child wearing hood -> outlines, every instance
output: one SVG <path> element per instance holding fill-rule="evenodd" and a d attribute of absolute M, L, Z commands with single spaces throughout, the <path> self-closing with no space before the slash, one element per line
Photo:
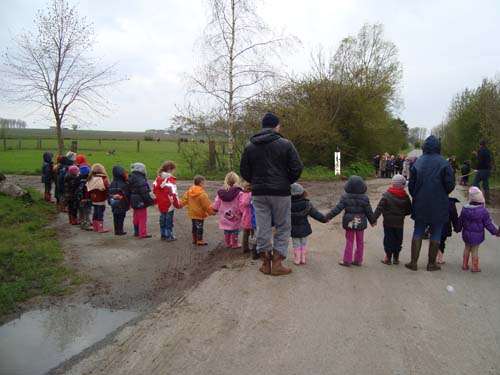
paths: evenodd
<path fill-rule="evenodd" d="M 405 216 L 410 215 L 411 211 L 411 202 L 409 197 L 404 188 L 406 181 L 405 177 L 400 174 L 396 174 L 392 179 L 392 186 L 387 189 L 383 194 L 374 213 L 374 219 L 377 220 L 380 215 L 383 215 L 383 220 L 384 236 L 383 243 L 386 256 L 381 262 L 387 265 L 395 264 L 399 264 L 399 254 L 402 248 L 404 224 Z"/>
<path fill-rule="evenodd" d="M 91 169 L 89 165 L 81 165 L 80 168 L 78 185 L 76 189 L 76 198 L 78 202 L 78 212 L 79 216 L 78 219 L 80 223 L 80 230 L 92 231 L 93 229 L 92 225 L 90 221 L 90 213 L 92 209 L 92 202 L 86 185 L 88 177 L 90 173 Z"/>
<path fill-rule="evenodd" d="M 219 223 L 219 227 L 224 233 L 226 247 L 235 249 L 243 247 L 238 241 L 239 229 L 241 224 L 242 212 L 240 205 L 240 197 L 243 193 L 241 188 L 239 186 L 239 176 L 233 172 L 229 172 L 225 177 L 224 183 L 223 187 L 219 190 L 212 206 L 213 210 L 217 212 L 220 211 Z"/>
<path fill-rule="evenodd" d="M 50 202 L 51 198 L 52 183 L 53 177 L 53 154 L 49 152 L 45 152 L 43 155 L 42 174 L 42 183 L 44 183 L 44 200 Z"/>
<path fill-rule="evenodd" d="M 147 233 L 147 207 L 154 205 L 154 197 L 147 179 L 147 173 L 145 165 L 138 162 L 131 164 L 131 172 L 128 180 L 130 192 L 130 203 L 133 210 L 133 214 L 134 236 L 141 238 L 151 238 L 152 236 Z"/>
<path fill-rule="evenodd" d="M 367 195 L 366 194 L 367 188 L 366 184 L 360 176 L 353 175 L 348 180 L 344 188 L 345 192 L 335 207 L 325 216 L 328 221 L 344 210 L 344 215 L 342 220 L 342 224 L 345 231 L 346 242 L 343 260 L 339 262 L 340 265 L 348 267 L 352 265 L 362 266 L 364 247 L 364 231 L 367 227 L 368 220 L 372 226 L 376 225 L 376 221 Z M 354 240 L 356 240 L 356 249 L 353 261 L 353 256 Z"/>
<path fill-rule="evenodd" d="M 78 176 L 79 172 L 79 168 L 75 165 L 70 165 L 64 177 L 64 200 L 68 208 L 68 217 L 70 225 L 79 225 L 78 216 L 78 202 L 77 198 L 76 193 L 80 180 Z"/>
<path fill-rule="evenodd" d="M 500 236 L 500 231 L 492 222 L 489 212 L 485 206 L 485 199 L 482 192 L 478 187 L 472 186 L 469 190 L 469 204 L 463 206 L 455 228 L 457 232 L 462 231 L 462 236 L 465 246 L 463 256 L 463 263 L 462 270 L 469 270 L 469 257 L 472 253 L 472 272 L 481 272 L 478 261 L 478 252 L 480 244 L 485 240 L 485 235 L 484 230 L 486 229 L 493 235 Z"/>
<path fill-rule="evenodd" d="M 208 244 L 207 242 L 203 240 L 203 231 L 204 219 L 209 216 L 213 216 L 216 212 L 212 209 L 210 200 L 205 190 L 205 177 L 197 175 L 194 179 L 194 183 L 184 195 L 179 203 L 179 209 L 187 205 L 189 206 L 188 214 L 192 221 L 192 243 L 200 246 L 204 246 Z"/>
<path fill-rule="evenodd" d="M 312 232 L 311 226 L 308 220 L 309 216 L 322 223 L 326 223 L 326 219 L 324 215 L 316 209 L 313 205 L 307 198 L 307 193 L 301 185 L 297 183 L 293 183 L 291 186 L 291 231 L 292 243 L 295 257 L 294 262 L 297 265 L 302 264 L 306 264 L 307 242 L 307 238 Z"/>
<path fill-rule="evenodd" d="M 92 202 L 93 210 L 93 219 L 92 223 L 94 231 L 101 233 L 105 233 L 110 230 L 104 228 L 104 215 L 106 202 L 108 198 L 108 194 L 107 190 L 109 183 L 106 171 L 103 165 L 99 163 L 95 163 L 92 167 L 90 172 L 86 186 Z"/>
<path fill-rule="evenodd" d="M 113 166 L 112 173 L 114 178 L 108 188 L 108 202 L 111 207 L 113 215 L 114 231 L 115 235 L 126 235 L 123 229 L 126 213 L 130 207 L 130 196 L 126 171 L 122 166 Z"/>
<path fill-rule="evenodd" d="M 172 161 L 165 161 L 158 170 L 156 179 L 153 185 L 153 192 L 156 196 L 159 212 L 160 210 L 160 220 L 159 220 L 161 236 L 161 240 L 173 241 L 177 240 L 173 233 L 173 228 L 174 208 L 179 208 L 176 182 L 176 178 L 173 174 L 177 165 Z"/>

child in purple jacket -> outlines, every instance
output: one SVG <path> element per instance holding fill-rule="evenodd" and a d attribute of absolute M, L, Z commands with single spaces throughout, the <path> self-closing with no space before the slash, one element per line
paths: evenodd
<path fill-rule="evenodd" d="M 492 235 L 500 236 L 500 230 L 493 224 L 488 211 L 485 206 L 485 200 L 481 190 L 474 186 L 469 189 L 469 199 L 470 203 L 464 206 L 458 219 L 456 229 L 457 232 L 462 231 L 462 237 L 465 243 L 465 247 L 463 257 L 463 263 L 462 270 L 469 270 L 469 254 L 472 253 L 472 272 L 481 272 L 478 263 L 478 252 L 479 246 L 485 239 L 484 229 L 486 228 Z"/>

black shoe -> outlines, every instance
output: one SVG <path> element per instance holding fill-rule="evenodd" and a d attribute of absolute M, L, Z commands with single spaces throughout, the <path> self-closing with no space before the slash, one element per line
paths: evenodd
<path fill-rule="evenodd" d="M 351 265 L 356 266 L 362 266 L 362 263 L 360 262 L 352 262 Z"/>
<path fill-rule="evenodd" d="M 348 263 L 343 261 L 339 261 L 338 264 L 342 266 L 349 267 L 351 266 L 351 263 Z"/>

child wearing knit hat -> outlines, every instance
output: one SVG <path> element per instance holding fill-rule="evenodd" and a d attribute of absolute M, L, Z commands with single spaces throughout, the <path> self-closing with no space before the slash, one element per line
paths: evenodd
<path fill-rule="evenodd" d="M 481 272 L 478 261 L 478 254 L 479 246 L 485 239 L 484 229 L 486 229 L 493 235 L 500 236 L 500 231 L 492 222 L 489 212 L 485 206 L 485 199 L 482 192 L 478 187 L 472 186 L 469 190 L 469 203 L 463 207 L 457 222 L 456 231 L 458 232 L 462 231 L 462 235 L 465 245 L 463 256 L 463 261 L 462 270 L 469 270 L 469 257 L 472 253 L 472 272 Z"/>
<path fill-rule="evenodd" d="M 404 223 L 405 216 L 411 214 L 411 202 L 409 197 L 404 189 L 406 182 L 405 177 L 400 174 L 397 174 L 392 177 L 392 186 L 387 189 L 383 194 L 375 210 L 374 215 L 376 220 L 382 213 L 383 217 L 384 237 L 383 243 L 386 256 L 381 262 L 387 265 L 395 264 L 399 264 L 399 254 L 402 247 Z"/>

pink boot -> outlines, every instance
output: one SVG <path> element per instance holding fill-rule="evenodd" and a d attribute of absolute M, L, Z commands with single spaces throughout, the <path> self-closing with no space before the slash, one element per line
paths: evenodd
<path fill-rule="evenodd" d="M 227 233 L 225 235 L 225 240 L 226 248 L 231 248 L 231 234 Z"/>
<path fill-rule="evenodd" d="M 299 249 L 301 249 L 300 256 L 300 263 L 302 264 L 306 264 L 306 260 L 307 246 L 303 246 Z"/>
<path fill-rule="evenodd" d="M 294 248 L 294 264 L 299 265 L 301 264 L 301 247 L 297 247 L 299 248 Z"/>
<path fill-rule="evenodd" d="M 103 221 L 97 221 L 98 228 L 98 232 L 100 233 L 104 233 L 109 232 L 109 230 L 104 228 Z"/>
<path fill-rule="evenodd" d="M 92 222 L 93 231 L 98 232 L 99 230 L 98 222 L 94 220 Z"/>
<path fill-rule="evenodd" d="M 237 249 L 237 248 L 241 248 L 243 246 L 239 243 L 238 242 L 238 234 L 231 234 L 232 248 Z"/>

